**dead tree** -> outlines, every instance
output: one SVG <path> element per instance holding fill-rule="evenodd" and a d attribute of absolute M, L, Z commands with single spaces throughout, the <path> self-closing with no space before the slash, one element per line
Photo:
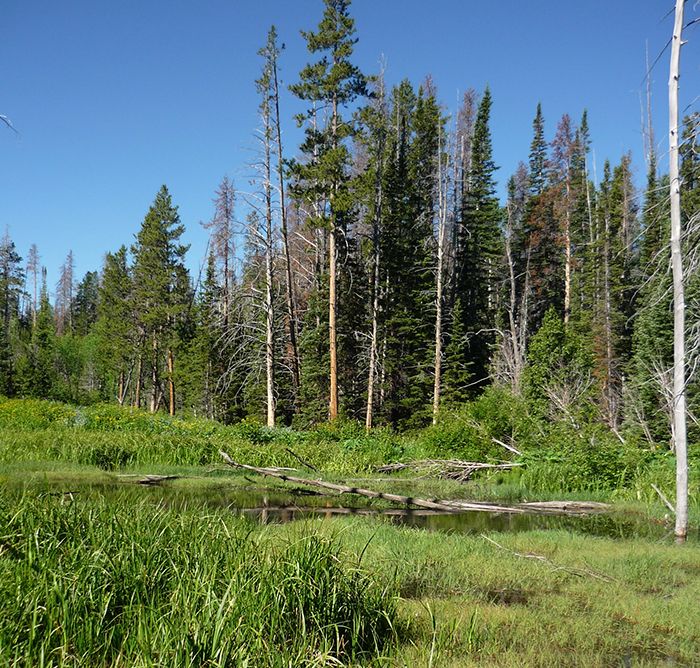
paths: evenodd
<path fill-rule="evenodd" d="M 680 73 L 680 51 L 682 44 L 682 34 L 684 10 L 684 0 L 676 0 L 675 17 L 671 47 L 669 86 L 669 140 L 671 223 L 671 256 L 673 280 L 674 326 L 674 360 L 673 391 L 674 401 L 673 438 L 676 460 L 676 513 L 675 534 L 678 541 L 686 540 L 688 525 L 688 466 L 687 462 L 685 348 L 685 309 L 683 264 L 681 242 L 681 210 L 679 165 L 678 84 Z"/>
<path fill-rule="evenodd" d="M 442 348 L 442 311 L 443 301 L 445 242 L 447 223 L 447 198 L 448 186 L 443 163 L 442 128 L 438 127 L 437 179 L 438 199 L 437 261 L 436 276 L 435 307 L 436 305 L 435 326 L 434 384 L 433 393 L 433 412 L 432 419 L 433 425 L 437 423 L 440 404 L 441 376 Z"/>

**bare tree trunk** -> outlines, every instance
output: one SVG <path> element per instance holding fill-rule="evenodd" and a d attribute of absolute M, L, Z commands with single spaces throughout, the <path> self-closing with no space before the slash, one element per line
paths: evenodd
<path fill-rule="evenodd" d="M 684 0 L 676 0 L 675 18 L 671 52 L 669 87 L 669 140 L 671 224 L 671 253 L 673 280 L 674 310 L 674 363 L 673 386 L 673 438 L 676 461 L 676 513 L 675 534 L 678 541 L 685 541 L 688 527 L 688 481 L 686 415 L 685 372 L 685 319 L 684 284 L 681 242 L 681 215 L 678 134 L 678 87 L 684 7 Z"/>
<path fill-rule="evenodd" d="M 151 379 L 152 385 L 151 390 L 151 394 L 149 408 L 151 413 L 155 413 L 157 410 L 159 401 L 158 398 L 158 386 L 159 382 L 158 371 L 158 343 L 156 334 L 154 331 L 152 339 Z"/>
<path fill-rule="evenodd" d="M 267 427 L 275 427 L 274 363 L 274 316 L 273 293 L 273 270 L 272 261 L 273 245 L 272 210 L 271 173 L 269 135 L 269 119 L 266 119 L 265 154 L 265 189 L 266 211 L 265 249 L 266 298 L 265 302 L 266 320 L 266 348 L 265 353 L 266 363 Z"/>
<path fill-rule="evenodd" d="M 291 257 L 289 243 L 284 184 L 283 161 L 283 147 L 281 137 L 279 102 L 279 89 L 276 58 L 273 63 L 273 92 L 276 135 L 277 157 L 277 169 L 280 204 L 280 217 L 283 248 L 285 259 L 287 312 L 290 344 L 292 356 L 292 377 L 295 399 L 298 395 L 300 384 L 301 367 L 298 344 L 298 326 L 295 305 Z"/>
<path fill-rule="evenodd" d="M 604 393 L 609 425 L 614 428 L 613 405 L 613 355 L 612 322 L 611 309 L 612 311 L 610 279 L 610 226 L 609 213 L 605 212 L 604 268 L 604 318 L 605 358 L 606 377 L 604 383 Z"/>
<path fill-rule="evenodd" d="M 334 421 L 338 415 L 338 387 L 337 364 L 337 333 L 336 320 L 337 310 L 336 277 L 337 268 L 336 255 L 336 234 L 335 199 L 337 184 L 334 184 L 331 202 L 331 226 L 329 238 L 329 333 L 330 379 L 329 420 Z M 338 116 L 337 101 L 334 96 L 333 103 L 332 129 L 333 133 L 333 147 L 337 148 L 337 120 Z"/>
<path fill-rule="evenodd" d="M 378 243 L 378 235 L 375 231 L 374 238 L 375 236 L 373 283 L 372 322 L 372 328 L 370 350 L 366 415 L 365 427 L 368 431 L 372 428 L 373 420 L 374 394 L 374 384 L 377 370 L 378 340 L 379 291 L 380 273 L 380 255 Z"/>
<path fill-rule="evenodd" d="M 167 353 L 168 390 L 168 400 L 169 416 L 175 416 L 175 394 L 174 371 L 174 356 L 172 348 L 168 348 Z"/>
<path fill-rule="evenodd" d="M 330 385 L 329 418 L 331 421 L 336 419 L 338 415 L 338 390 L 337 367 L 337 334 L 336 319 L 337 309 L 336 286 L 336 230 L 332 227 L 329 237 L 329 342 L 330 364 Z"/>
<path fill-rule="evenodd" d="M 125 375 L 123 369 L 119 373 L 118 379 L 117 400 L 119 405 L 123 407 L 125 395 Z"/>
<path fill-rule="evenodd" d="M 372 427 L 375 392 L 375 380 L 377 371 L 380 289 L 380 228 L 382 216 L 383 198 L 383 179 L 385 142 L 383 129 L 381 130 L 376 148 L 377 154 L 377 160 L 375 180 L 375 208 L 372 227 L 373 259 L 372 292 L 372 325 L 369 366 L 366 414 L 365 426 L 368 432 Z M 384 105 L 384 82 L 383 71 L 379 78 L 377 94 L 378 99 L 377 106 L 383 116 L 387 115 Z"/>
<path fill-rule="evenodd" d="M 446 194 L 443 184 L 442 141 L 442 132 L 440 127 L 438 135 L 438 179 L 438 231 L 436 289 L 435 302 L 436 306 L 435 329 L 434 385 L 433 392 L 433 409 L 432 422 L 436 425 L 439 412 L 440 404 L 442 348 L 442 318 L 444 250 L 446 227 L 446 213 L 447 209 Z"/>
<path fill-rule="evenodd" d="M 506 356 L 510 358 L 511 370 L 511 388 L 515 395 L 520 395 L 520 378 L 524 361 L 521 346 L 521 338 L 518 333 L 518 326 L 516 322 L 517 296 L 517 285 L 512 254 L 512 241 L 514 232 L 512 208 L 509 201 L 507 209 L 507 229 L 505 237 L 505 251 L 509 274 L 509 304 L 507 309 L 509 326 L 510 350 L 505 352 Z M 521 330 L 526 328 L 526 308 L 524 308 L 520 324 Z M 528 285 L 526 278 L 522 299 L 526 301 Z M 526 271 L 526 276 L 529 271 L 529 254 L 528 256 L 528 267 Z"/>
<path fill-rule="evenodd" d="M 571 244 L 570 203 L 571 184 L 570 183 L 570 170 L 567 165 L 566 188 L 566 204 L 564 236 L 565 250 L 565 280 L 564 303 L 564 324 L 568 326 L 571 310 L 571 286 L 572 252 Z"/>
<path fill-rule="evenodd" d="M 142 377 L 143 373 L 143 353 L 141 349 L 141 345 L 139 345 L 139 351 L 137 363 L 137 376 L 134 397 L 134 407 L 140 408 L 141 400 Z"/>

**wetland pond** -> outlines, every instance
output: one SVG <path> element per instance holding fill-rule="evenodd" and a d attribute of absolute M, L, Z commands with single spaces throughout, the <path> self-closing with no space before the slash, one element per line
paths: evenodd
<path fill-rule="evenodd" d="M 450 512 L 381 505 L 364 498 L 347 495 L 327 495 L 304 489 L 257 486 L 210 485 L 199 487 L 165 484 L 143 485 L 122 482 L 69 484 L 49 481 L 31 488 L 40 494 L 61 495 L 68 503 L 77 498 L 128 499 L 134 503 L 149 502 L 168 508 L 195 508 L 224 510 L 262 524 L 281 523 L 318 518 L 332 519 L 337 517 L 358 516 L 375 518 L 379 521 L 433 531 L 467 534 L 479 534 L 489 532 L 503 532 L 514 533 L 533 530 L 563 530 L 579 534 L 612 538 L 639 538 L 673 541 L 672 532 L 669 526 L 639 514 L 627 512 L 595 512 L 577 515 L 563 515 L 532 513 L 513 514 L 500 512 L 478 512 L 474 511 Z M 692 533 L 690 540 L 699 540 L 698 532 Z"/>

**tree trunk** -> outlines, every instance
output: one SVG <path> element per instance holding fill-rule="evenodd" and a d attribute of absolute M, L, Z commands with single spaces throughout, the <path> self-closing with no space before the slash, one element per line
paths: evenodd
<path fill-rule="evenodd" d="M 118 404 L 122 407 L 124 403 L 125 391 L 124 384 L 125 386 L 125 375 L 123 370 L 120 370 L 118 378 L 118 383 L 117 396 Z"/>
<path fill-rule="evenodd" d="M 440 406 L 441 374 L 442 346 L 442 317 L 444 249 L 446 226 L 446 210 L 447 206 L 445 192 L 443 186 L 442 153 L 442 133 L 440 128 L 438 138 L 438 197 L 439 201 L 438 210 L 438 230 L 436 287 L 435 302 L 436 306 L 435 329 L 434 383 L 433 394 L 433 408 L 432 423 L 436 425 Z"/>
<path fill-rule="evenodd" d="M 298 343 L 297 323 L 294 294 L 294 288 L 291 257 L 289 243 L 285 196 L 283 166 L 283 149 L 281 137 L 279 102 L 279 89 L 276 59 L 273 64 L 273 90 L 277 153 L 277 169 L 280 204 L 280 216 L 283 250 L 285 258 L 287 312 L 290 344 L 292 360 L 292 377 L 295 399 L 295 405 L 298 396 L 301 371 Z"/>
<path fill-rule="evenodd" d="M 175 394 L 174 371 L 174 355 L 171 347 L 167 352 L 167 361 L 169 404 L 168 402 L 169 413 L 170 417 L 175 415 Z"/>
<path fill-rule="evenodd" d="M 675 19 L 671 52 L 669 87 L 669 140 L 671 224 L 671 252 L 673 283 L 674 323 L 673 423 L 673 438 L 676 460 L 676 513 L 675 534 L 678 541 L 685 541 L 688 527 L 688 476 L 686 422 L 685 365 L 685 322 L 684 283 L 681 242 L 681 214 L 678 137 L 678 87 L 684 7 L 684 0 L 676 0 Z"/>
<path fill-rule="evenodd" d="M 336 230 L 335 199 L 337 184 L 334 182 L 331 203 L 331 225 L 329 241 L 329 339 L 330 375 L 329 421 L 334 421 L 338 415 L 338 387 L 337 364 L 337 335 L 336 320 L 337 310 L 336 277 L 337 266 L 336 257 Z M 337 100 L 334 96 L 333 103 L 332 130 L 333 134 L 333 147 L 337 148 Z"/>
<path fill-rule="evenodd" d="M 338 390 L 337 367 L 337 340 L 336 317 L 337 310 L 336 293 L 336 230 L 331 228 L 329 238 L 329 342 L 330 364 L 330 385 L 329 418 L 331 421 L 336 419 L 338 415 Z"/>
<path fill-rule="evenodd" d="M 266 329 L 266 344 L 265 348 L 266 368 L 266 400 L 267 426 L 271 428 L 275 426 L 274 366 L 274 317 L 273 292 L 273 269 L 272 264 L 273 242 L 272 215 L 271 153 L 270 147 L 271 133 L 269 114 L 266 107 L 265 118 L 265 198 L 266 204 L 265 253 L 265 272 L 266 294 L 265 307 Z"/>
<path fill-rule="evenodd" d="M 142 377 L 143 371 L 143 354 L 141 350 L 139 350 L 138 358 L 137 363 L 137 374 L 135 390 L 134 397 L 134 408 L 140 408 L 141 400 Z"/>
<path fill-rule="evenodd" d="M 158 343 L 156 334 L 154 331 L 152 339 L 151 379 L 152 386 L 151 389 L 151 394 L 149 408 L 151 413 L 155 413 L 158 407 L 159 400 L 158 399 L 158 385 L 159 381 L 158 368 Z"/>
<path fill-rule="evenodd" d="M 370 350 L 366 415 L 366 420 L 365 425 L 368 432 L 373 427 L 374 390 L 375 379 L 377 370 L 378 340 L 379 291 L 380 271 L 380 256 L 377 235 L 375 234 L 373 285 L 372 320 L 372 328 Z"/>
<path fill-rule="evenodd" d="M 612 303 L 610 271 L 610 227 L 609 212 L 605 212 L 604 268 L 604 326 L 605 348 L 605 370 L 604 393 L 608 422 L 611 427 L 615 427 L 614 421 L 613 394 L 613 343 L 612 320 Z"/>
<path fill-rule="evenodd" d="M 571 279 L 572 257 L 570 219 L 571 208 L 570 203 L 571 192 L 570 175 L 570 169 L 567 165 L 566 187 L 565 218 L 564 240 L 565 246 L 565 278 L 564 311 L 564 324 L 568 325 L 570 317 L 571 307 Z"/>

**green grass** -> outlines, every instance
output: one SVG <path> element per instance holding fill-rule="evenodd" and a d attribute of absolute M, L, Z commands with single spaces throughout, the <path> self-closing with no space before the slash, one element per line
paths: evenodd
<path fill-rule="evenodd" d="M 315 532 L 298 531 L 275 537 L 223 512 L 161 508 L 127 498 L 106 500 L 96 494 L 74 498 L 57 495 L 27 493 L 0 492 L 0 665 L 13 666 L 306 666 L 355 661 L 376 656 L 393 640 L 396 600 L 390 589 L 359 566 L 358 558 L 341 551 L 337 540 Z"/>
<path fill-rule="evenodd" d="M 0 491 L 0 666 L 133 666 L 305 666 L 347 664 L 394 666 L 551 666 L 694 665 L 700 649 L 697 603 L 700 598 L 700 547 L 696 541 L 683 546 L 656 540 L 595 538 L 564 531 L 531 531 L 515 534 L 488 532 L 501 548 L 480 535 L 433 533 L 363 518 L 332 519 L 261 527 L 197 503 L 181 506 L 159 503 L 132 486 L 103 495 L 101 488 L 84 489 L 74 497 L 46 493 L 30 484 L 22 491 Z"/>
<path fill-rule="evenodd" d="M 397 666 L 621 666 L 696 665 L 700 650 L 700 629 L 697 606 L 700 595 L 700 547 L 697 543 L 681 546 L 638 539 L 616 540 L 583 536 L 561 531 L 536 531 L 517 534 L 488 534 L 505 549 L 501 549 L 482 537 L 440 534 L 352 519 L 343 521 L 342 540 L 350 550 L 359 550 L 370 539 L 364 560 L 372 566 L 393 574 L 402 599 L 398 610 L 406 632 L 390 664 Z M 549 562 L 512 553 L 544 556 Z M 328 530 L 328 524 L 317 523 L 319 531 Z"/>

